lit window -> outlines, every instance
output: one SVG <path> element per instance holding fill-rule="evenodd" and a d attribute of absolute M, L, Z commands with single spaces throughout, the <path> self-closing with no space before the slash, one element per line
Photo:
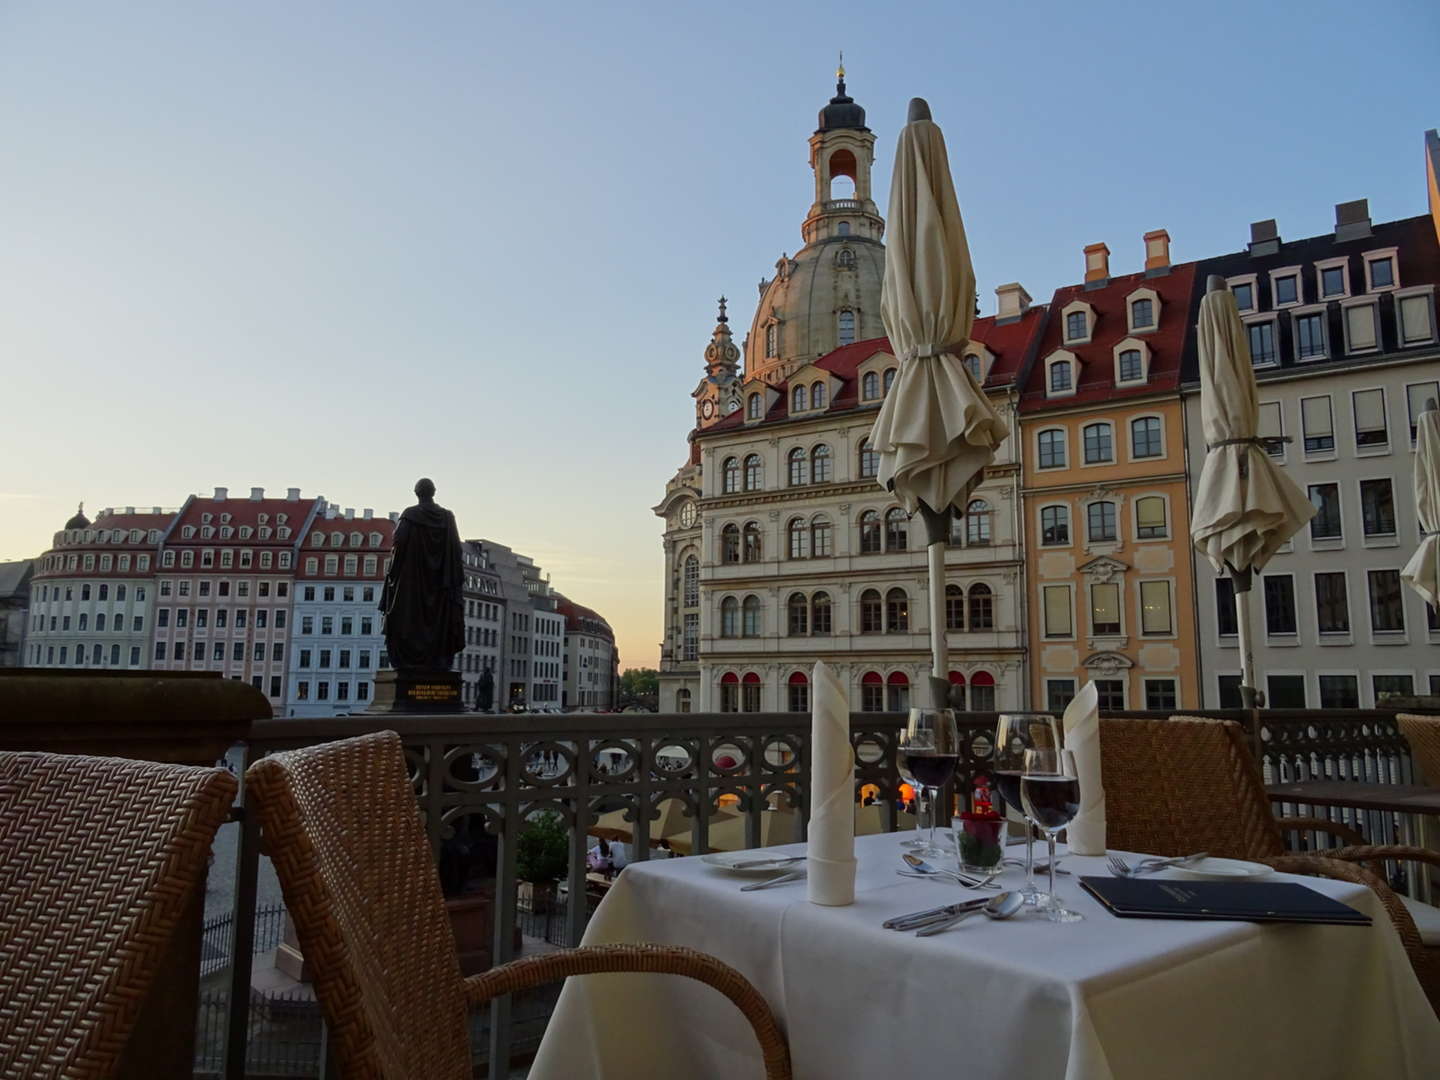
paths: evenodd
<path fill-rule="evenodd" d="M 885 607 L 885 628 L 887 633 L 908 633 L 908 595 L 903 589 L 893 588 L 887 592 Z"/>
<path fill-rule="evenodd" d="M 1120 604 L 1120 586 L 1115 583 L 1098 583 L 1090 586 L 1091 600 L 1091 630 L 1094 635 L 1118 635 L 1121 631 Z"/>

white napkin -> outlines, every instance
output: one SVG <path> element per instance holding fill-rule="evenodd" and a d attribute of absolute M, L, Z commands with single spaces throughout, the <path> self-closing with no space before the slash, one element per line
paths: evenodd
<path fill-rule="evenodd" d="M 856 863 L 854 852 L 855 797 L 854 792 L 854 758 L 851 742 L 847 693 L 830 668 L 822 661 L 815 664 L 812 676 L 811 809 L 807 840 L 807 877 L 809 901 L 818 905 L 841 906 L 853 904 Z"/>
<path fill-rule="evenodd" d="M 1094 682 L 1087 682 L 1067 707 L 1063 715 L 1064 747 L 1073 753 L 1080 786 L 1080 810 L 1067 829 L 1067 841 L 1070 852 L 1077 855 L 1097 856 L 1106 854 L 1105 798 L 1101 770 L 1101 751 L 1098 710 L 1098 695 Z"/>

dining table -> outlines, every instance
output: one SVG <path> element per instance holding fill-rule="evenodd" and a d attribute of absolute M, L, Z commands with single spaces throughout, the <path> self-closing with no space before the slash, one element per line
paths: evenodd
<path fill-rule="evenodd" d="M 830 908 L 808 902 L 805 881 L 742 892 L 748 878 L 693 857 L 629 864 L 590 919 L 583 945 L 648 942 L 695 947 L 737 968 L 765 996 L 787 1034 L 796 1080 L 871 1080 L 883 1076 L 1082 1080 L 1384 1077 L 1390 1080 L 1435 1076 L 1440 1057 L 1440 1027 L 1385 912 L 1370 890 L 1352 882 L 1274 874 L 1264 880 L 1296 880 L 1371 917 L 1369 926 L 1116 918 L 1080 886 L 1082 876 L 1108 874 L 1104 857 L 1064 856 L 1055 891 L 1084 921 L 1054 924 L 1032 908 L 1005 922 L 974 915 L 944 933 L 923 937 L 882 927 L 890 917 L 985 894 L 951 883 L 900 876 L 903 833 L 858 837 L 855 902 Z M 681 977 L 646 973 L 584 976 L 567 980 L 529 1073 L 530 1080 L 762 1077 L 759 1048 L 743 1016 L 711 988 Z M 765 848 L 767 856 L 802 855 L 804 844 Z M 997 882 L 1018 889 L 1023 872 L 1006 869 Z"/>

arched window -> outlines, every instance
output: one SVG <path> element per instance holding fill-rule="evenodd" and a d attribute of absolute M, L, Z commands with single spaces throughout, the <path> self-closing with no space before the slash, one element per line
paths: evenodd
<path fill-rule="evenodd" d="M 817 558 L 828 557 L 833 554 L 832 537 L 832 528 L 830 522 L 825 517 L 817 516 L 812 521 L 810 526 L 811 536 L 811 555 Z"/>
<path fill-rule="evenodd" d="M 683 606 L 693 607 L 699 604 L 699 562 L 697 557 L 691 555 L 685 559 L 683 570 L 683 594 L 682 598 Z"/>
<path fill-rule="evenodd" d="M 894 712 L 900 712 L 909 710 L 909 694 L 910 688 L 908 678 L 903 672 L 894 672 L 888 677 L 886 685 L 888 710 Z"/>
<path fill-rule="evenodd" d="M 118 666 L 120 662 L 120 646 L 118 643 L 111 645 L 109 662 L 111 666 Z"/>
<path fill-rule="evenodd" d="M 950 684 L 949 701 L 951 707 L 958 710 L 964 710 L 966 706 L 966 682 L 963 674 L 952 670 L 948 674 Z"/>
<path fill-rule="evenodd" d="M 721 677 L 720 688 L 720 712 L 739 712 L 739 678 L 733 673 L 727 673 Z"/>
<path fill-rule="evenodd" d="M 902 588 L 893 588 L 886 593 L 886 605 L 885 620 L 887 633 L 905 633 L 909 632 L 908 607 L 908 596 Z"/>
<path fill-rule="evenodd" d="M 761 700 L 761 680 L 757 674 L 750 672 L 743 677 L 741 685 L 741 711 L 751 713 L 760 712 Z"/>
<path fill-rule="evenodd" d="M 738 459 L 734 457 L 729 457 L 724 460 L 722 467 L 723 493 L 734 493 L 740 490 L 740 475 Z"/>
<path fill-rule="evenodd" d="M 127 588 L 125 584 L 121 584 L 117 586 L 116 593 L 116 600 L 122 602 L 126 600 L 127 594 Z"/>
<path fill-rule="evenodd" d="M 744 526 L 743 535 L 743 562 L 757 562 L 761 560 L 763 555 L 761 531 L 757 522 L 749 522 Z"/>
<path fill-rule="evenodd" d="M 880 593 L 873 589 L 867 589 L 860 595 L 860 633 L 865 634 L 883 633 L 884 623 L 883 603 Z"/>
<path fill-rule="evenodd" d="M 832 631 L 832 602 L 827 592 L 821 591 L 814 594 L 811 601 L 811 634 L 818 636 L 829 636 Z"/>
<path fill-rule="evenodd" d="M 103 601 L 108 599 L 108 583 L 100 583 L 98 590 L 98 600 Z"/>
<path fill-rule="evenodd" d="M 778 332 L 778 323 L 772 322 L 765 327 L 765 348 L 767 357 L 773 357 L 778 355 L 777 342 Z"/>
<path fill-rule="evenodd" d="M 725 638 L 731 638 L 739 636 L 739 602 L 734 596 L 727 596 L 721 602 L 721 614 L 720 637 Z"/>
<path fill-rule="evenodd" d="M 861 681 L 861 712 L 880 712 L 884 710 L 884 680 L 880 674 L 874 671 L 863 674 Z"/>
<path fill-rule="evenodd" d="M 885 516 L 885 550 L 893 552 L 907 550 L 908 542 L 908 517 L 902 508 L 897 507 L 889 510 Z"/>
<path fill-rule="evenodd" d="M 875 478 L 878 473 L 880 455 L 872 446 L 868 438 L 861 440 L 859 450 L 858 469 L 860 478 Z"/>
<path fill-rule="evenodd" d="M 792 411 L 798 412 L 807 410 L 807 388 L 803 383 L 794 387 L 792 393 Z"/>
<path fill-rule="evenodd" d="M 742 604 L 741 636 L 749 638 L 759 637 L 761 633 L 761 606 L 759 598 L 754 595 L 746 596 Z"/>
<path fill-rule="evenodd" d="M 840 312 L 838 318 L 838 345 L 844 345 L 852 344 L 855 340 L 855 317 L 853 311 L 847 309 Z"/>
<path fill-rule="evenodd" d="M 842 236 L 850 235 L 851 231 L 851 224 L 847 221 L 838 222 L 837 231 L 837 235 Z"/>
<path fill-rule="evenodd" d="M 1037 438 L 1038 452 L 1038 467 L 1043 469 L 1048 468 L 1063 468 L 1067 465 L 1066 444 L 1066 432 L 1062 429 L 1047 429 L 1040 431 Z"/>
<path fill-rule="evenodd" d="M 879 379 L 877 372 L 866 372 L 862 379 L 862 390 L 861 395 L 863 400 L 874 400 L 880 396 Z"/>
<path fill-rule="evenodd" d="M 1051 393 L 1063 392 L 1072 389 L 1072 372 L 1071 363 L 1067 360 L 1056 360 L 1049 367 L 1049 389 Z"/>
<path fill-rule="evenodd" d="M 1123 351 L 1119 354 L 1117 376 L 1119 382 L 1135 382 L 1143 379 L 1143 369 L 1141 351 L 1134 349 Z"/>
<path fill-rule="evenodd" d="M 825 483 L 831 481 L 831 453 L 827 444 L 820 444 L 811 449 L 811 483 Z"/>
<path fill-rule="evenodd" d="M 1132 458 L 1151 458 L 1163 456 L 1164 452 L 1161 433 L 1161 420 L 1157 417 L 1141 417 L 1131 421 L 1130 427 L 1132 446 Z"/>
<path fill-rule="evenodd" d="M 991 542 L 991 509 L 984 499 L 975 499 L 968 504 L 966 514 L 967 546 L 988 546 Z"/>
<path fill-rule="evenodd" d="M 1168 535 L 1166 508 L 1164 499 L 1160 496 L 1147 496 L 1136 500 L 1136 537 L 1143 539 L 1161 538 Z"/>
<path fill-rule="evenodd" d="M 864 511 L 860 518 L 860 552 L 864 554 L 881 552 L 883 548 L 883 534 L 879 512 L 873 509 Z"/>
<path fill-rule="evenodd" d="M 809 631 L 809 602 L 803 593 L 796 592 L 790 595 L 787 604 L 787 623 L 789 636 L 806 636 Z"/>
<path fill-rule="evenodd" d="M 854 253 L 850 248 L 845 248 L 840 251 L 836 259 L 836 264 L 839 269 L 854 269 L 856 262 Z"/>
<path fill-rule="evenodd" d="M 741 548 L 740 541 L 740 530 L 738 525 L 731 523 L 723 527 L 721 535 L 721 563 L 740 563 Z"/>
<path fill-rule="evenodd" d="M 993 675 L 984 671 L 976 671 L 970 678 L 970 710 L 976 712 L 992 712 L 996 711 L 995 681 Z"/>
<path fill-rule="evenodd" d="M 890 368 L 885 370 L 883 377 L 883 389 L 887 395 L 893 384 L 898 369 Z"/>
<path fill-rule="evenodd" d="M 947 630 L 965 630 L 964 611 L 964 594 L 959 586 L 951 584 L 945 587 L 945 613 Z"/>
<path fill-rule="evenodd" d="M 1089 541 L 1113 541 L 1117 539 L 1116 513 L 1115 503 L 1107 501 L 1098 501 L 1090 504 L 1087 509 L 1087 533 Z"/>
<path fill-rule="evenodd" d="M 676 709 L 677 713 L 690 713 L 692 704 L 691 697 L 691 691 L 687 689 L 682 688 L 676 691 Z"/>
<path fill-rule="evenodd" d="M 1135 329 L 1143 329 L 1153 327 L 1154 323 L 1153 308 L 1153 302 L 1149 299 L 1136 299 L 1131 306 L 1131 326 Z"/>
<path fill-rule="evenodd" d="M 803 485 L 806 481 L 806 455 L 804 449 L 796 446 L 787 453 L 787 461 L 788 482 L 790 486 L 796 486 Z"/>
<path fill-rule="evenodd" d="M 826 388 L 824 382 L 817 382 L 812 384 L 810 392 L 811 404 L 811 409 L 819 409 L 825 407 L 826 401 Z"/>
<path fill-rule="evenodd" d="M 763 478 L 763 470 L 761 458 L 758 454 L 750 454 L 744 460 L 744 487 L 746 491 L 757 491 L 761 489 Z"/>
<path fill-rule="evenodd" d="M 750 395 L 747 400 L 746 413 L 748 420 L 757 420 L 762 418 L 763 403 L 761 394 L 756 393 Z"/>
<path fill-rule="evenodd" d="M 1114 458 L 1113 445 L 1113 426 L 1108 422 L 1097 422 L 1084 426 L 1083 432 L 1084 460 L 1086 464 L 1112 462 Z"/>
<path fill-rule="evenodd" d="M 964 356 L 963 361 L 964 365 L 977 382 L 981 381 L 982 377 L 980 357 L 974 353 L 969 353 Z"/>
<path fill-rule="evenodd" d="M 791 673 L 787 684 L 788 694 L 788 709 L 792 712 L 810 712 L 808 677 L 802 672 Z"/>
<path fill-rule="evenodd" d="M 809 530 L 806 521 L 802 518 L 794 518 L 787 524 L 788 554 L 789 559 L 803 559 L 809 557 Z"/>
<path fill-rule="evenodd" d="M 976 583 L 970 586 L 968 594 L 968 622 L 970 631 L 994 629 L 993 593 L 989 586 L 983 583 Z"/>
<path fill-rule="evenodd" d="M 1069 507 L 1057 505 L 1044 507 L 1041 511 L 1041 520 L 1042 546 L 1065 546 L 1070 543 L 1069 530 Z"/>

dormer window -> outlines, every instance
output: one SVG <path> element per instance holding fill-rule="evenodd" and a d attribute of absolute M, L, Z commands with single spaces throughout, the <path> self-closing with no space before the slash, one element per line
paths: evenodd
<path fill-rule="evenodd" d="M 318 531 L 312 534 L 312 546 L 317 547 L 321 547 L 325 546 L 325 533 Z"/>
<path fill-rule="evenodd" d="M 1396 250 L 1392 248 L 1368 252 L 1363 257 L 1366 271 L 1367 291 L 1379 291 L 1393 289 L 1398 286 L 1395 264 Z"/>
<path fill-rule="evenodd" d="M 746 412 L 747 420 L 759 420 L 762 416 L 762 395 L 759 393 L 754 393 L 749 396 L 747 400 L 747 410 Z"/>
<path fill-rule="evenodd" d="M 1254 312 L 1257 308 L 1255 275 L 1247 275 L 1242 277 L 1228 279 L 1227 283 L 1234 299 L 1239 313 L 1244 314 Z"/>
<path fill-rule="evenodd" d="M 182 539 L 191 539 L 195 536 L 196 530 L 194 526 L 187 525 L 182 528 Z"/>
<path fill-rule="evenodd" d="M 893 368 L 889 368 L 885 370 L 883 377 L 883 387 L 884 393 L 888 395 L 896 376 L 897 369 Z"/>
<path fill-rule="evenodd" d="M 1298 268 L 1293 268 L 1271 271 L 1271 283 L 1273 299 L 1273 306 L 1277 308 L 1300 303 L 1300 282 Z"/>
<path fill-rule="evenodd" d="M 974 353 L 967 353 L 963 359 L 964 365 L 977 382 L 982 381 L 982 371 L 980 357 Z"/>
<path fill-rule="evenodd" d="M 853 311 L 847 309 L 840 311 L 838 318 L 838 344 L 843 345 L 848 345 L 855 342 L 855 316 Z"/>
<path fill-rule="evenodd" d="M 1073 370 L 1071 362 L 1065 359 L 1059 359 L 1051 362 L 1049 366 L 1047 384 L 1050 395 L 1072 392 L 1074 388 L 1073 381 Z"/>
<path fill-rule="evenodd" d="M 816 382 L 811 386 L 810 395 L 810 403 L 812 409 L 820 409 L 825 407 L 826 401 L 826 388 L 824 383 L 820 382 Z"/>
<path fill-rule="evenodd" d="M 1143 381 L 1144 376 L 1141 352 L 1137 349 L 1129 349 L 1123 351 L 1119 354 L 1117 368 L 1117 381 L 1123 383 Z"/>
<path fill-rule="evenodd" d="M 794 387 L 792 393 L 792 411 L 797 412 L 801 412 L 806 411 L 808 406 L 807 395 L 807 387 L 802 384 Z"/>
<path fill-rule="evenodd" d="M 1348 280 L 1348 258 L 1341 257 L 1316 263 L 1316 272 L 1319 298 L 1323 300 L 1342 299 L 1349 295 Z"/>
<path fill-rule="evenodd" d="M 874 371 L 865 373 L 862 379 L 861 394 L 862 400 L 874 400 L 880 396 L 879 375 Z"/>
<path fill-rule="evenodd" d="M 1085 312 L 1072 312 L 1066 315 L 1066 340 L 1071 341 L 1085 340 L 1088 336 L 1088 322 Z"/>
<path fill-rule="evenodd" d="M 1131 328 L 1135 330 L 1152 328 L 1154 324 L 1154 318 L 1153 301 L 1147 298 L 1135 300 L 1131 305 Z"/>
<path fill-rule="evenodd" d="M 257 524 L 262 525 L 268 524 L 268 514 L 264 513 L 260 513 L 257 517 Z"/>
<path fill-rule="evenodd" d="M 276 515 L 276 523 L 279 525 L 285 525 L 288 519 L 286 513 L 281 513 Z"/>
<path fill-rule="evenodd" d="M 202 513 L 202 524 L 208 524 L 212 521 L 213 515 L 207 511 L 206 513 Z"/>

